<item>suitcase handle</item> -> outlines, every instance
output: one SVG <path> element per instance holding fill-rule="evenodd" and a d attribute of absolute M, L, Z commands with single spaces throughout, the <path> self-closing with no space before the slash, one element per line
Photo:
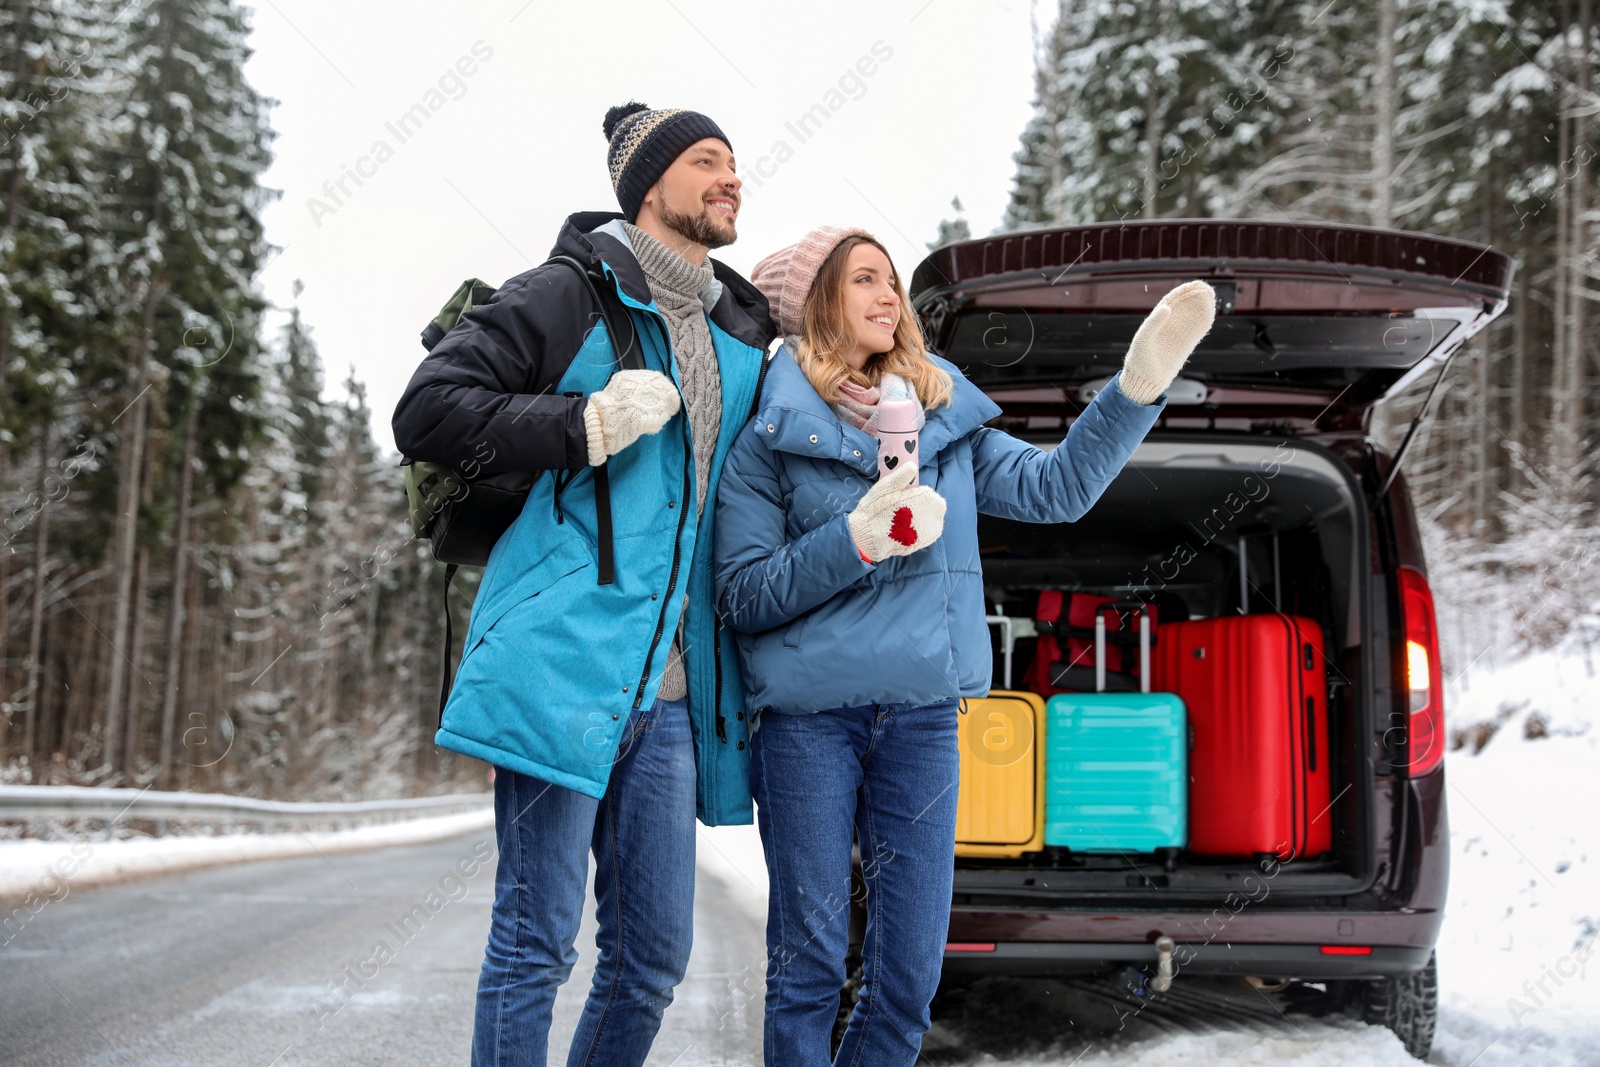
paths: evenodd
<path fill-rule="evenodd" d="M 1110 611 L 1119 615 L 1126 610 L 1135 611 L 1139 620 L 1140 671 L 1140 692 L 1150 693 L 1150 616 L 1148 611 L 1136 602 L 1114 602 L 1102 605 L 1095 613 L 1095 670 L 1096 692 L 1106 692 L 1106 633 L 1105 614 Z"/>
<path fill-rule="evenodd" d="M 1308 771 L 1313 772 L 1317 771 L 1316 723 L 1314 697 L 1308 693 L 1304 698 L 1306 725 L 1306 731 L 1308 762 Z"/>
<path fill-rule="evenodd" d="M 1003 654 L 1003 689 L 1008 690 L 1012 689 L 1012 659 L 1015 636 L 1013 618 L 998 614 L 991 614 L 985 616 L 987 625 L 996 626 L 1000 628 Z"/>

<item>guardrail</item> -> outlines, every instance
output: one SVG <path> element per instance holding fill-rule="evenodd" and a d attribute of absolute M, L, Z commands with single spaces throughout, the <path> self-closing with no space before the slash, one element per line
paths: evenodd
<path fill-rule="evenodd" d="M 47 820 L 101 822 L 109 835 L 118 823 L 154 823 L 157 836 L 165 833 L 167 822 L 243 825 L 265 832 L 275 830 L 335 829 L 481 810 L 492 806 L 492 794 L 486 793 L 374 801 L 340 802 L 280 802 L 263 798 L 122 788 L 116 789 L 68 786 L 0 785 L 0 823 L 33 823 Z"/>

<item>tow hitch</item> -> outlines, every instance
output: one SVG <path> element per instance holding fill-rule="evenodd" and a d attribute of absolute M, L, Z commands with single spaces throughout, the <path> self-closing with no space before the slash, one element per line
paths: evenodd
<path fill-rule="evenodd" d="M 1150 984 L 1151 990 L 1156 993 L 1163 993 L 1170 989 L 1174 975 L 1173 960 L 1174 940 L 1168 936 L 1163 935 L 1156 940 L 1155 944 L 1158 953 L 1157 974 Z"/>
<path fill-rule="evenodd" d="M 1145 966 L 1127 966 L 1117 976 L 1118 983 L 1126 993 L 1138 1000 L 1144 1000 L 1154 995 L 1164 993 L 1170 989 L 1175 974 L 1173 962 L 1174 940 L 1164 935 L 1157 938 L 1154 944 L 1157 951 L 1156 972 L 1154 976 L 1147 975 Z"/>

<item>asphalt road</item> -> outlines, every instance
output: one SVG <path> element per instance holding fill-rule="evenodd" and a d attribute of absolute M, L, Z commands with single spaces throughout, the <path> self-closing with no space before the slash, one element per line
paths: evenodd
<path fill-rule="evenodd" d="M 73 893 L 38 912 L 0 952 L 0 1067 L 142 1064 L 163 1067 L 307 1067 L 313 1065 L 409 1067 L 468 1064 L 473 997 L 492 904 L 492 835 L 485 831 L 439 842 L 317 857 L 238 864 Z M 1412 1063 L 1386 1031 L 1308 1019 L 1265 995 L 1237 985 L 1193 979 L 1179 982 L 1159 1006 L 1132 1014 L 1107 981 L 988 981 L 944 1012 L 924 1041 L 922 1063 L 934 1066 L 1072 1061 L 1091 1052 L 1107 1065 L 1149 1062 L 1149 1042 L 1191 1034 L 1205 1044 L 1172 1046 L 1188 1063 L 1234 1063 L 1235 1055 L 1194 1055 L 1220 1038 L 1250 1049 L 1266 1041 L 1313 1062 L 1366 1063 Z M 760 1064 L 764 947 L 761 926 L 747 905 L 750 886 L 730 887 L 702 867 L 697 887 L 696 938 L 689 973 L 668 1010 L 649 1063 L 662 1067 Z M 590 917 L 579 936 L 580 962 L 556 1003 L 550 1061 L 561 1064 L 592 975 L 594 926 Z"/>
<path fill-rule="evenodd" d="M 0 1063 L 10 1067 L 134 1064 L 194 1067 L 299 1067 L 303 1065 L 440 1065 L 469 1063 L 472 1001 L 492 903 L 493 864 L 472 862 L 492 855 L 492 835 L 484 832 L 435 843 L 321 857 L 240 864 L 75 893 L 43 909 L 0 953 Z M 688 976 L 667 1012 L 650 1064 L 759 1064 L 764 945 L 760 926 L 716 878 L 702 871 L 698 885 L 696 942 Z M 592 916 L 579 936 L 580 962 L 556 1003 L 551 1060 L 560 1062 L 579 1015 L 594 961 Z M 456 883 L 462 863 L 477 873 Z"/>

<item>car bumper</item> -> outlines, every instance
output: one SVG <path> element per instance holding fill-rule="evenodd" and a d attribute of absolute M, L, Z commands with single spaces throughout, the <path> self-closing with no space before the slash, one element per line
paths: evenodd
<path fill-rule="evenodd" d="M 952 912 L 944 963 L 947 977 L 973 977 L 993 975 L 1067 975 L 1110 971 L 1128 964 L 1153 964 L 1157 961 L 1156 938 L 1166 935 L 1174 941 L 1173 960 L 1179 973 L 1313 979 L 1377 977 L 1415 972 L 1424 966 L 1436 943 L 1442 912 L 1432 911 L 1360 913 L 1342 912 L 1236 912 L 1220 908 L 1211 913 L 1122 912 L 1118 913 L 1007 911 L 959 908 Z"/>
<path fill-rule="evenodd" d="M 1329 954 L 1319 945 L 1217 943 L 1197 946 L 1179 946 L 1174 949 L 1174 972 L 1180 976 L 1253 976 L 1278 979 L 1359 979 L 1408 974 L 1422 969 L 1433 949 L 1404 946 L 1367 946 L 1365 955 Z M 1021 943 L 996 943 L 992 950 L 950 949 L 944 955 L 945 979 L 967 980 L 995 976 L 1064 976 L 1105 973 L 1127 965 L 1149 965 L 1152 974 L 1159 957 L 1154 945 L 1090 943 Z"/>

